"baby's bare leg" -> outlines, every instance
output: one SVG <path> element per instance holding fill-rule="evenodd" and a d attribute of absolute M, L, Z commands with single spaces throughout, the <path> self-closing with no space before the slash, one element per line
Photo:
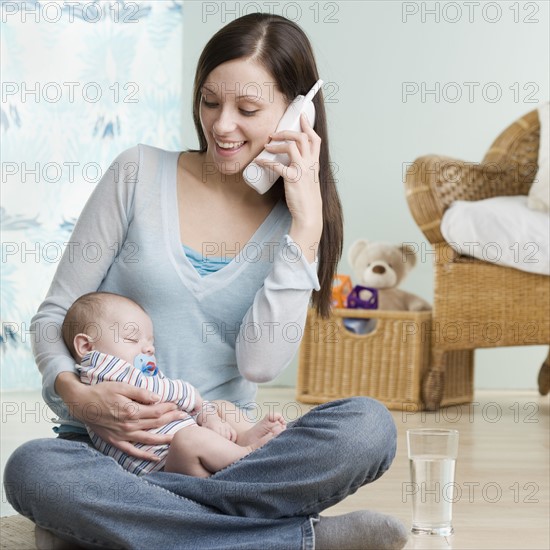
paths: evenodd
<path fill-rule="evenodd" d="M 197 477 L 208 477 L 250 453 L 267 442 L 273 435 L 264 437 L 262 441 L 246 446 L 241 446 L 228 440 L 212 430 L 195 425 L 191 425 L 178 431 L 174 436 L 170 445 L 165 466 L 165 471 L 179 473 Z"/>
<path fill-rule="evenodd" d="M 235 430 L 237 434 L 237 438 L 236 443 L 244 446 L 255 444 L 268 434 L 277 435 L 286 428 L 286 422 L 280 413 L 271 412 L 257 423 L 249 419 L 246 413 L 230 402 L 221 400 L 211 402 L 217 406 L 217 413 L 220 418 L 231 425 Z"/>

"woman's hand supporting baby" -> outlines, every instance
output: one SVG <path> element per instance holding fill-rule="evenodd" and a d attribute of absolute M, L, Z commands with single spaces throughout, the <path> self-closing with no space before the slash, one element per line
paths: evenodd
<path fill-rule="evenodd" d="M 90 385 L 82 384 L 76 374 L 68 371 L 58 374 L 55 384 L 55 390 L 68 407 L 72 416 L 89 426 L 100 438 L 128 454 L 138 458 L 157 461 L 157 456 L 135 447 L 134 443 L 153 445 L 170 444 L 173 435 L 161 435 L 152 433 L 146 430 L 158 428 L 176 420 L 184 418 L 188 415 L 179 409 L 175 403 L 168 402 L 158 403 L 160 397 L 150 391 L 122 382 L 111 382 L 99 385 Z"/>

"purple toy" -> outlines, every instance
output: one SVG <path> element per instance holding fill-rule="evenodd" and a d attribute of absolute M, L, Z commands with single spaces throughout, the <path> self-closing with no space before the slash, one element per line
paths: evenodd
<path fill-rule="evenodd" d="M 347 308 L 354 309 L 378 309 L 378 289 L 356 285 L 347 297 Z M 376 326 L 376 320 L 365 318 L 343 318 L 343 324 L 348 330 L 356 334 L 366 334 L 373 331 Z"/>
<path fill-rule="evenodd" d="M 378 289 L 356 285 L 347 297 L 347 308 L 356 309 L 378 309 Z"/>

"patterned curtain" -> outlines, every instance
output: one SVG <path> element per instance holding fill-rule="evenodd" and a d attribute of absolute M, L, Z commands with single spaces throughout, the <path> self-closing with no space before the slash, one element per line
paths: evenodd
<path fill-rule="evenodd" d="M 35 335 L 29 333 L 30 320 L 43 300 L 79 213 L 92 190 L 112 161 L 121 151 L 140 142 L 172 150 L 181 149 L 183 28 L 183 1 L 125 2 L 121 1 L 51 2 L 1 2 L 1 61 L 2 97 L 0 117 L 1 131 L 1 207 L 0 216 L 2 245 L 1 276 L 1 312 L 2 330 L 0 334 L 1 374 L 0 387 L 3 391 L 37 389 L 42 383 L 31 352 L 31 338 L 55 338 L 60 336 L 52 332 Z M 94 250 L 84 252 L 92 262 Z"/>

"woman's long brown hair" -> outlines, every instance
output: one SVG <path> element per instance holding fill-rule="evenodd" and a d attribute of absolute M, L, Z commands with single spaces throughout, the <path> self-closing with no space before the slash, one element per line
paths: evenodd
<path fill-rule="evenodd" d="M 199 59 L 194 80 L 193 107 L 193 118 L 199 140 L 199 149 L 187 151 L 204 153 L 208 148 L 200 120 L 201 89 L 212 70 L 222 63 L 239 58 L 252 59 L 262 65 L 273 77 L 279 91 L 290 101 L 300 94 L 305 95 L 319 78 L 316 63 L 309 39 L 300 27 L 284 17 L 266 13 L 253 13 L 234 20 L 218 31 L 207 43 Z M 323 229 L 318 249 L 320 291 L 313 291 L 312 305 L 323 318 L 330 314 L 332 283 L 342 251 L 343 243 L 343 214 L 330 163 L 326 116 L 322 88 L 313 99 L 316 112 L 314 129 L 321 139 L 319 175 L 323 209 Z M 279 177 L 275 185 L 283 185 L 283 178 Z"/>

